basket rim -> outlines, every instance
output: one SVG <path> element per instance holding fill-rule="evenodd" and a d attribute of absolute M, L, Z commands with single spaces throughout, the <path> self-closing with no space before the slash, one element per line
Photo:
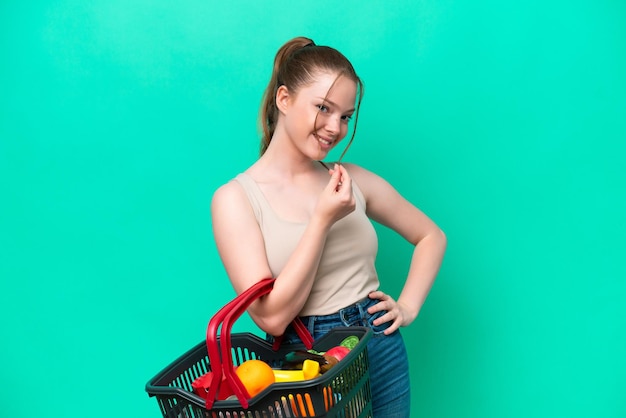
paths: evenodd
<path fill-rule="evenodd" d="M 371 328 L 363 326 L 343 326 L 334 328 L 314 342 L 314 346 L 324 346 L 324 342 L 333 338 L 338 334 L 349 333 L 357 331 L 361 333 L 359 344 L 354 347 L 339 364 L 322 375 L 309 380 L 293 382 L 275 382 L 250 399 L 250 408 L 258 401 L 260 401 L 270 392 L 283 389 L 306 389 L 329 383 L 346 368 L 367 348 L 367 344 L 374 334 Z M 176 386 L 155 385 L 155 382 L 161 379 L 188 359 L 197 359 L 200 351 L 206 351 L 206 340 L 200 342 L 168 365 L 146 383 L 145 389 L 150 397 L 160 395 L 179 396 L 193 403 L 205 403 L 204 399 L 198 395 Z M 231 336 L 248 339 L 271 350 L 272 344 L 255 334 L 248 332 L 239 332 Z M 238 400 L 216 400 L 213 407 L 241 407 Z M 294 350 L 304 348 L 302 343 L 296 344 L 282 344 L 281 349 Z"/>

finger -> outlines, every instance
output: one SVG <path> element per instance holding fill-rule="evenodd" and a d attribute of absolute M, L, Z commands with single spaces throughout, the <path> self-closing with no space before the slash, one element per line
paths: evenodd
<path fill-rule="evenodd" d="M 392 307 L 388 305 L 388 303 L 379 299 L 375 299 L 379 302 L 371 306 L 366 310 L 371 316 L 379 312 L 386 312 L 374 321 L 376 326 L 386 322 L 390 321 L 394 318 L 391 313 Z"/>
<path fill-rule="evenodd" d="M 385 314 L 378 318 L 372 323 L 377 326 L 387 323 L 391 323 L 390 324 L 387 329 L 383 330 L 385 335 L 389 335 L 402 326 L 403 318 L 402 311 L 396 307 L 388 310 Z"/>
<path fill-rule="evenodd" d="M 337 169 L 337 165 L 335 165 L 334 169 L 328 171 L 332 174 L 330 180 L 328 184 L 328 188 L 332 190 L 336 190 L 340 182 L 341 176 L 341 171 Z"/>
<path fill-rule="evenodd" d="M 344 166 L 340 165 L 339 164 L 337 170 L 341 172 L 339 185 L 342 186 L 348 186 L 344 188 L 348 194 L 352 192 L 352 181 L 350 176 L 348 172 Z"/>
<path fill-rule="evenodd" d="M 336 168 L 342 172 L 342 175 L 344 175 L 349 178 L 350 177 L 348 172 L 344 165 L 338 164 L 336 164 Z"/>
<path fill-rule="evenodd" d="M 342 165 L 338 165 L 338 169 L 341 173 L 342 181 L 349 182 L 347 181 L 351 181 L 351 178 L 346 168 Z"/>
<path fill-rule="evenodd" d="M 386 329 L 383 332 L 384 335 L 389 335 L 396 331 L 400 326 L 398 321 L 394 321 L 391 326 L 390 326 Z"/>
<path fill-rule="evenodd" d="M 377 290 L 369 293 L 369 298 L 374 299 L 378 299 L 382 301 L 390 298 L 390 296 L 379 290 Z"/>
<path fill-rule="evenodd" d="M 338 173 L 339 182 L 338 180 L 338 186 L 341 186 L 343 181 L 343 174 L 340 168 L 340 166 L 336 165 L 335 164 L 336 170 L 334 171 Z"/>
<path fill-rule="evenodd" d="M 388 327 L 384 330 L 384 334 L 387 335 L 392 334 L 395 330 L 399 329 L 402 324 L 402 319 L 399 311 L 394 309 L 386 312 L 386 313 L 375 320 L 371 323 L 375 326 L 380 326 L 389 323 Z"/>

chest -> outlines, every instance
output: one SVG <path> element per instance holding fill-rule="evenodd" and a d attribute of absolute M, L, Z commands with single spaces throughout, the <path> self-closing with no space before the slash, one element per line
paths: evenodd
<path fill-rule="evenodd" d="M 326 185 L 326 183 L 318 179 L 297 184 L 283 183 L 258 184 L 267 202 L 271 207 L 275 214 L 282 220 L 295 223 L 307 223 L 310 219 L 314 211 L 321 193 Z"/>

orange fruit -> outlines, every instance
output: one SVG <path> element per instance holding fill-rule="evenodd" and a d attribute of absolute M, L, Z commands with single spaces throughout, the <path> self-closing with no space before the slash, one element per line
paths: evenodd
<path fill-rule="evenodd" d="M 275 382 L 275 376 L 273 370 L 268 364 L 261 360 L 255 359 L 251 359 L 245 361 L 238 366 L 235 372 L 245 387 L 250 397 L 254 397 L 268 386 Z"/>

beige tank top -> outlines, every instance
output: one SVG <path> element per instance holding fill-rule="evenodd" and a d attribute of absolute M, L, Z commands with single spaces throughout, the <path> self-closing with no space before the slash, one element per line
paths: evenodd
<path fill-rule="evenodd" d="M 378 248 L 378 242 L 375 230 L 365 211 L 365 198 L 354 181 L 353 188 L 356 200 L 356 209 L 333 225 L 329 231 L 311 292 L 307 301 L 300 313 L 301 316 L 331 314 L 366 297 L 370 292 L 379 288 L 379 282 L 375 267 L 375 260 Z M 256 183 L 249 175 L 243 173 L 234 178 L 245 190 L 264 238 L 267 257 L 272 274 L 276 277 L 282 270 L 299 241 L 306 227 L 306 223 L 299 223 L 286 221 L 278 217 Z"/>

